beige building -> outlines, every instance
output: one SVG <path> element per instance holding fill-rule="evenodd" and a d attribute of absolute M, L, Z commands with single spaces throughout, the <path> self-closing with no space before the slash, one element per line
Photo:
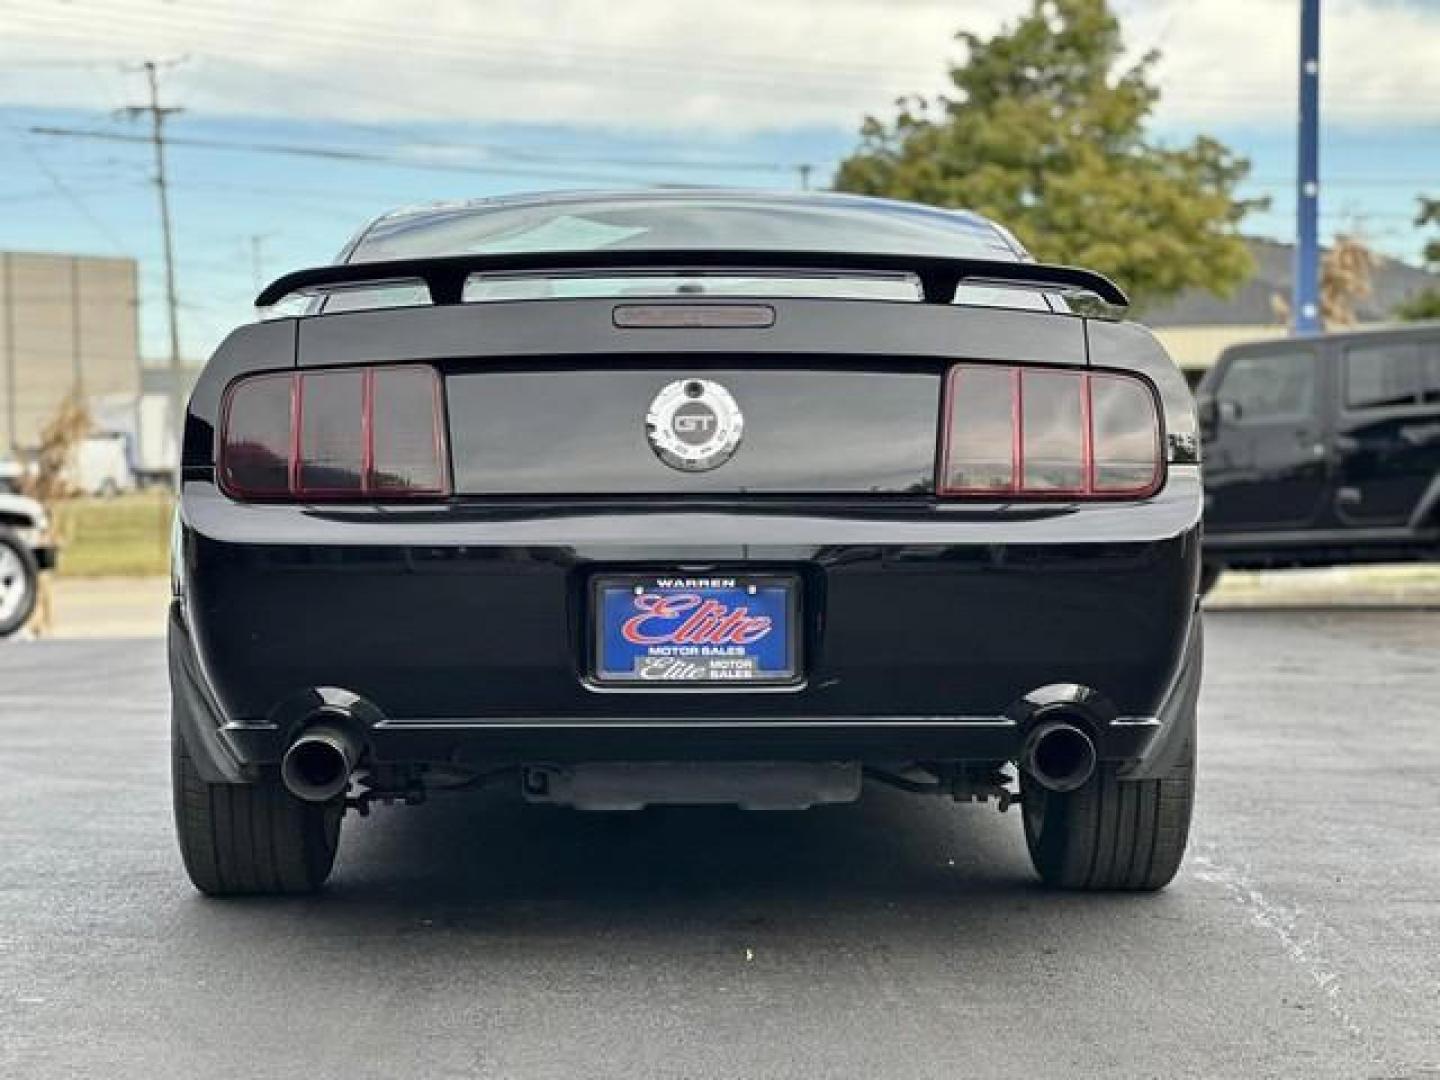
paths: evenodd
<path fill-rule="evenodd" d="M 21 252 L 0 252 L 0 459 L 36 446 L 40 431 L 72 388 L 79 388 L 101 426 L 130 431 L 136 426 L 135 408 L 142 387 L 138 350 L 138 270 L 134 259 Z"/>
<path fill-rule="evenodd" d="M 1228 346 L 1249 342 L 1285 338 L 1289 332 L 1286 327 L 1273 324 L 1235 325 L 1226 324 L 1189 326 L 1162 326 L 1154 328 L 1154 333 L 1193 384 L 1213 364 Z"/>

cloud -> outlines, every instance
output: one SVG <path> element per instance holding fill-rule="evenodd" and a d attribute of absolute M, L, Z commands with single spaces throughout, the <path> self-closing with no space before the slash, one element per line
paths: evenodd
<path fill-rule="evenodd" d="M 1202 3 L 1132 3 L 1127 7 L 1126 38 L 1135 47 L 1159 46 L 1163 57 L 1158 73 L 1165 92 L 1160 112 L 1166 120 L 1197 125 L 1216 124 L 1293 125 L 1295 116 L 1298 55 L 1299 6 L 1296 0 L 1206 0 Z M 1378 127 L 1440 122 L 1440 3 L 1389 0 L 1326 0 L 1323 6 L 1321 45 L 1322 116 L 1325 122 Z"/>
<path fill-rule="evenodd" d="M 1023 0 L 475 0 L 396 4 L 391 0 L 347 0 L 345 4 L 139 0 L 19 0 L 5 6 L 6 32 L 0 42 L 0 102 L 108 108 L 135 100 L 142 88 L 136 75 L 121 73 L 118 61 L 188 55 L 188 62 L 167 74 L 167 92 L 195 113 L 328 118 L 365 122 L 427 119 L 556 123 L 637 130 L 744 133 L 812 126 L 854 128 L 865 113 L 887 111 L 896 95 L 942 90 L 958 27 L 988 35 L 1027 6 Z M 1128 40 L 1137 51 L 1156 45 L 1164 51 L 1162 119 L 1188 125 L 1290 123 L 1294 108 L 1296 0 L 1131 0 L 1121 5 Z M 1325 10 L 1323 80 L 1327 120 L 1373 124 L 1440 122 L 1440 5 L 1387 0 L 1329 0 Z"/>

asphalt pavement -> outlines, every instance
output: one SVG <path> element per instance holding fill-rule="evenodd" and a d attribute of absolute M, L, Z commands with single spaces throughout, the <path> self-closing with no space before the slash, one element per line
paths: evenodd
<path fill-rule="evenodd" d="M 1201 796 L 1190 856 L 1174 886 L 1157 896 L 1067 895 L 1039 889 L 1028 868 L 1017 814 L 876 790 L 857 805 L 775 815 L 681 808 L 612 817 L 525 806 L 496 794 L 348 818 L 336 874 L 324 895 L 306 900 L 205 901 L 185 882 L 170 832 L 164 651 L 159 640 L 46 641 L 0 646 L 0 1078 L 203 1078 L 704 1077 L 1440 1077 L 1440 614 L 1422 611 L 1212 611 L 1201 738 Z"/>

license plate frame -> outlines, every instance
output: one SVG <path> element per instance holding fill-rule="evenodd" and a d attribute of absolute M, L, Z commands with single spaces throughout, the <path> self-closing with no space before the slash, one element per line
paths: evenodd
<path fill-rule="evenodd" d="M 589 645 L 588 681 L 597 689 L 651 691 L 787 689 L 804 684 L 801 624 L 802 579 L 798 573 L 777 571 L 712 571 L 703 573 L 664 571 L 604 572 L 591 577 L 587 618 Z M 644 616 L 636 631 L 646 639 L 673 635 L 695 617 L 706 600 L 719 601 L 726 610 L 718 615 L 710 608 L 708 622 L 691 623 L 691 631 L 730 638 L 755 635 L 759 626 L 741 619 L 769 618 L 769 631 L 749 641 L 664 641 L 637 643 L 623 639 L 622 624 Z M 678 605 L 646 608 L 635 605 L 638 596 L 697 596 L 699 601 L 677 612 Z"/>

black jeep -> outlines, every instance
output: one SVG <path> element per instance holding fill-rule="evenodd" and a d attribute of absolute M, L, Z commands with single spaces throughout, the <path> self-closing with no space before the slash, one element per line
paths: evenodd
<path fill-rule="evenodd" d="M 1440 323 L 1239 345 L 1226 350 L 1198 388 L 1205 467 L 1205 587 L 1210 587 L 1223 569 L 1329 565 L 1357 562 L 1440 558 Z"/>

